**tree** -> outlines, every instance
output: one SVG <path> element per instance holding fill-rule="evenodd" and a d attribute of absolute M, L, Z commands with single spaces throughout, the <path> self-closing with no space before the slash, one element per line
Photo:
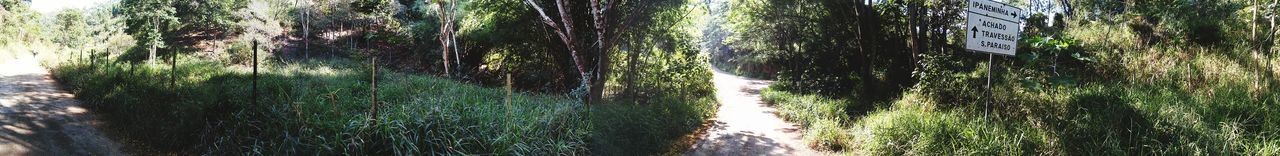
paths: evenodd
<path fill-rule="evenodd" d="M 78 9 L 67 9 L 59 12 L 56 16 L 56 23 L 60 32 L 57 41 L 65 47 L 79 51 L 84 40 L 86 35 L 86 31 L 87 27 L 85 23 L 84 12 Z M 81 53 L 77 53 L 78 59 L 85 58 Z"/>
<path fill-rule="evenodd" d="M 39 15 L 30 9 L 27 2 L 23 2 L 22 0 L 0 0 L 0 44 L 5 44 L 16 41 L 17 42 L 24 42 L 33 40 L 38 38 L 40 36 L 34 36 L 28 34 L 31 32 L 39 32 L 43 27 L 39 26 Z"/>
<path fill-rule="evenodd" d="M 655 7 L 672 1 L 647 1 L 642 3 L 631 1 L 615 1 L 590 0 L 587 5 L 587 13 L 574 12 L 574 7 L 572 2 L 564 0 L 554 0 L 555 18 L 548 16 L 547 9 L 542 8 L 543 4 L 530 0 L 525 0 L 525 4 L 533 8 L 539 17 L 542 23 L 551 28 L 569 53 L 582 80 L 580 89 L 586 89 L 586 95 L 583 101 L 588 104 L 599 101 L 603 95 L 604 81 L 609 78 L 610 55 L 618 40 L 628 30 L 630 26 L 636 24 L 634 19 L 643 19 L 651 17 L 659 10 L 675 8 L 670 6 L 664 7 Z M 590 31 L 579 32 L 574 30 L 579 24 L 590 26 Z M 590 19 L 583 21 L 575 21 L 573 15 L 589 15 Z M 580 49 L 579 45 L 592 45 L 587 49 Z M 583 40 L 577 35 L 582 35 L 590 39 Z M 591 59 L 595 60 L 595 64 L 587 64 Z M 579 53 L 583 51 L 589 51 L 594 53 Z M 593 54 L 595 58 L 591 58 Z"/>
<path fill-rule="evenodd" d="M 456 38 L 454 34 L 455 30 L 454 28 L 455 24 L 456 8 L 456 1 L 451 2 L 447 2 L 444 0 L 432 0 L 432 3 L 437 4 L 437 15 L 439 20 L 440 28 L 439 26 L 440 32 L 438 38 L 441 44 L 441 51 L 444 70 L 445 75 L 449 75 L 450 67 L 449 53 L 450 49 L 454 49 L 455 57 L 459 57 L 457 56 Z"/>
<path fill-rule="evenodd" d="M 302 37 L 304 45 L 304 48 L 303 52 L 305 57 L 309 57 L 310 38 L 311 36 L 310 30 L 312 19 L 311 15 L 312 13 L 310 0 L 302 0 L 297 3 L 303 8 L 298 11 L 299 17 L 300 22 L 303 29 L 303 33 Z"/>
<path fill-rule="evenodd" d="M 178 18 L 174 16 L 175 10 L 170 0 L 122 0 L 121 5 L 126 17 L 125 21 L 127 28 L 125 32 L 135 37 L 138 43 L 138 47 L 147 47 L 149 52 L 147 60 L 149 64 L 153 64 L 155 57 L 157 48 L 163 48 L 168 46 L 164 41 L 164 37 L 170 28 L 175 27 Z"/>
<path fill-rule="evenodd" d="M 731 2 L 734 9 L 730 10 L 730 37 L 725 41 L 738 60 L 759 58 L 759 62 L 777 68 L 778 88 L 835 97 L 855 96 L 867 105 L 880 100 L 889 100 L 921 81 L 918 72 L 922 66 L 922 56 L 953 52 L 954 46 L 947 43 L 962 12 L 963 2 L 911 0 L 866 1 L 816 0 L 740 0 Z"/>
<path fill-rule="evenodd" d="M 354 0 L 351 4 L 352 8 L 357 12 L 367 14 L 372 14 L 376 13 L 381 14 L 389 14 L 389 12 L 392 8 L 390 0 Z"/>
<path fill-rule="evenodd" d="M 580 84 L 591 84 L 587 67 L 584 59 L 587 59 L 579 52 L 580 50 L 575 45 L 579 44 L 577 40 L 575 39 L 573 18 L 570 14 L 572 8 L 567 6 L 569 2 L 565 0 L 556 0 L 554 1 L 560 21 L 553 20 L 540 5 L 532 0 L 525 0 L 526 4 L 535 9 L 535 10 L 541 18 L 542 22 L 553 29 L 556 34 L 569 52 L 573 60 L 575 66 L 578 72 L 583 78 L 584 81 Z M 591 104 L 590 95 L 585 101 L 586 104 Z M 582 86 L 589 86 L 587 85 L 579 85 Z"/>
<path fill-rule="evenodd" d="M 172 0 L 172 5 L 175 10 L 173 15 L 183 21 L 180 27 L 190 31 L 205 31 L 199 34 L 215 35 L 225 35 L 232 32 L 237 32 L 236 22 L 241 20 L 240 16 L 235 16 L 235 11 L 246 7 L 249 0 Z"/>

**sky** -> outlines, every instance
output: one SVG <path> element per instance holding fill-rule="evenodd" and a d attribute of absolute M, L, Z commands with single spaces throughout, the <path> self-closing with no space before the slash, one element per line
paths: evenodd
<path fill-rule="evenodd" d="M 34 10 L 43 14 L 50 14 L 58 11 L 59 10 L 73 8 L 78 8 L 82 9 L 87 8 L 101 4 L 105 3 L 109 0 L 31 0 L 31 8 Z"/>

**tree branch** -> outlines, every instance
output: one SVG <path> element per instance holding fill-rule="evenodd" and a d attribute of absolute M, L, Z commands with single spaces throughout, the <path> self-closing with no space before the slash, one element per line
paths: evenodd
<path fill-rule="evenodd" d="M 535 9 L 535 11 L 539 14 L 542 19 L 543 23 L 552 28 L 560 37 L 563 42 L 567 43 L 571 43 L 572 41 L 566 33 L 562 31 L 560 27 L 546 14 L 543 8 L 536 3 L 531 0 L 525 0 L 525 3 Z"/>

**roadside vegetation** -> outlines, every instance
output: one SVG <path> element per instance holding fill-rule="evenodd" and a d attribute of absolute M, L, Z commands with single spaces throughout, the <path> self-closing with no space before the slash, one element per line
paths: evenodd
<path fill-rule="evenodd" d="M 780 109 L 778 114 L 805 127 L 805 141 L 812 147 L 854 154 L 889 155 L 1019 154 L 1032 155 L 1142 155 L 1146 154 L 1275 155 L 1280 144 L 1279 93 L 1275 88 L 1277 55 L 1275 25 L 1269 25 L 1276 10 L 1270 2 L 1233 1 L 1224 0 L 1194 3 L 1182 1 L 1122 2 L 1082 1 L 1064 4 L 1050 1 L 1038 2 L 1070 6 L 1069 12 L 1047 12 L 1026 18 L 1017 56 L 995 58 L 991 94 L 986 92 L 987 54 L 963 51 L 963 39 L 952 36 L 920 36 L 920 43 L 908 28 L 938 26 L 928 21 L 911 25 L 909 19 L 955 19 L 936 21 L 943 26 L 964 20 L 945 10 L 964 10 L 951 3 L 906 1 L 867 4 L 865 9 L 878 14 L 864 14 L 858 18 L 874 20 L 847 25 L 868 30 L 888 30 L 886 34 L 865 33 L 852 35 L 878 39 L 880 35 L 904 40 L 868 41 L 861 43 L 826 43 L 842 36 L 823 36 L 824 31 L 807 31 L 837 26 L 843 23 L 785 26 L 775 33 L 798 33 L 797 37 L 774 38 L 753 36 L 753 31 L 733 31 L 747 42 L 735 47 L 737 51 L 756 51 L 756 55 L 766 55 L 779 66 L 778 83 L 762 92 L 764 99 Z M 788 66 L 840 60 L 823 52 L 826 44 L 872 45 L 911 49 L 917 45 L 928 49 L 909 57 L 895 57 L 872 52 L 866 56 L 887 58 L 887 63 L 871 63 L 868 68 L 853 61 L 850 68 L 835 68 L 826 64 L 813 66 Z M 742 14 L 756 16 L 745 20 L 783 21 L 830 17 L 826 12 L 777 12 L 760 14 L 752 9 L 791 6 L 804 3 L 729 1 L 740 6 Z M 882 66 L 898 60 L 918 62 L 906 77 L 893 77 L 898 65 Z M 774 48 L 752 46 L 772 42 L 793 42 L 806 46 Z M 743 22 L 740 26 L 766 26 L 767 22 Z M 911 14 L 912 8 L 929 9 L 929 14 Z M 814 10 L 833 4 L 819 3 Z M 900 87 L 900 92 L 882 93 Z M 789 14 L 818 16 L 783 16 Z"/>
<path fill-rule="evenodd" d="M 284 63 L 259 69 L 257 102 L 253 101 L 252 70 L 244 67 L 224 67 L 219 63 L 183 57 L 177 68 L 111 62 L 97 67 L 81 63 L 60 66 L 53 71 L 63 83 L 69 85 L 86 105 L 104 115 L 106 121 L 145 142 L 166 149 L 178 151 L 192 149 L 196 152 L 282 154 L 363 153 L 407 154 L 516 153 L 538 154 L 585 153 L 588 130 L 585 107 L 567 97 L 519 92 L 508 94 L 507 90 L 481 87 L 429 76 L 418 76 L 395 72 L 383 72 L 370 76 L 369 65 L 341 60 L 324 60 Z M 383 107 L 373 108 L 368 104 L 372 99 L 370 86 L 375 76 L 378 80 L 377 97 Z M 179 75 L 174 82 L 168 78 L 175 73 Z"/>
<path fill-rule="evenodd" d="M 0 0 L 0 61 L 34 54 L 75 97 L 103 119 L 108 133 L 126 138 L 132 154 L 207 155 L 259 154 L 266 155 L 672 155 L 684 153 L 718 108 L 711 79 L 712 66 L 739 75 L 777 81 L 761 92 L 762 99 L 778 109 L 777 115 L 802 127 L 808 147 L 854 155 L 1280 155 L 1280 58 L 1279 3 L 1265 0 L 1197 0 L 1102 1 L 1028 0 L 1001 1 L 1026 9 L 1016 56 L 995 56 L 964 50 L 966 1 L 722 0 L 579 1 L 557 0 L 110 0 L 99 6 L 40 13 L 23 0 Z"/>
<path fill-rule="evenodd" d="M 708 56 L 698 48 L 692 14 L 703 10 L 683 0 L 614 3 L 597 19 L 585 1 L 572 1 L 568 14 L 549 14 L 549 19 L 577 29 L 547 26 L 535 7 L 558 13 L 557 0 L 515 1 L 473 0 L 413 1 L 369 0 L 309 1 L 245 0 L 112 0 L 100 6 L 43 14 L 30 10 L 30 4 L 19 0 L 2 0 L 0 36 L 5 58 L 37 52 L 58 81 L 94 112 L 100 114 L 109 132 L 124 137 L 135 154 L 217 155 L 240 154 L 290 155 L 309 154 L 448 155 L 642 155 L 680 152 L 693 132 L 715 111 Z M 565 41 L 557 31 L 564 31 L 573 39 Z"/>

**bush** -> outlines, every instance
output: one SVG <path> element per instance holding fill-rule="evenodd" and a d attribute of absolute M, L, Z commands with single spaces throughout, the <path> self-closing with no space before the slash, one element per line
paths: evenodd
<path fill-rule="evenodd" d="M 260 65 L 267 62 L 268 58 L 274 56 L 266 49 L 254 49 L 252 46 L 252 42 L 248 41 L 232 41 L 228 46 L 223 55 L 222 60 L 223 63 L 231 65 L 252 65 L 254 56 L 254 50 L 257 50 L 258 54 L 257 58 Z"/>

